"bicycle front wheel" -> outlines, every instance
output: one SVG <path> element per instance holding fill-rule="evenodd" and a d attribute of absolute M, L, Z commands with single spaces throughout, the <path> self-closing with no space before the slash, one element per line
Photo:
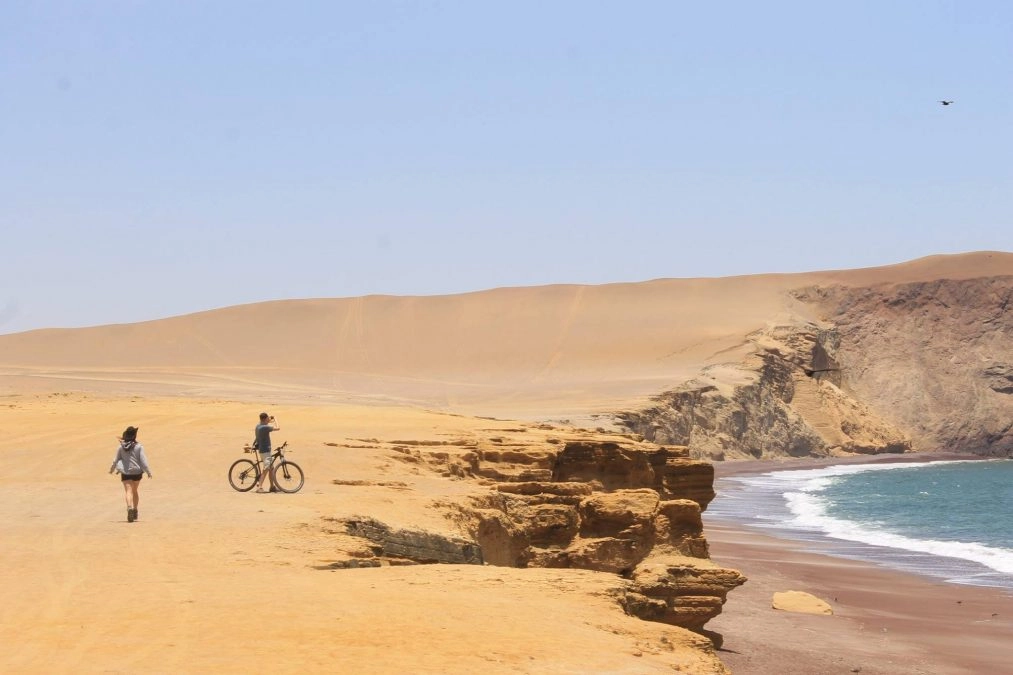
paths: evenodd
<path fill-rule="evenodd" d="M 244 459 L 240 459 L 233 463 L 229 470 L 228 475 L 230 485 L 236 490 L 242 492 L 246 492 L 252 489 L 256 484 L 260 477 L 260 473 L 256 463 L 250 460 Z"/>
<path fill-rule="evenodd" d="M 299 491 L 303 487 L 304 481 L 304 475 L 302 469 L 296 464 L 287 460 L 283 460 L 275 465 L 272 470 L 272 476 L 275 484 L 280 491 L 287 493 L 294 493 Z"/>

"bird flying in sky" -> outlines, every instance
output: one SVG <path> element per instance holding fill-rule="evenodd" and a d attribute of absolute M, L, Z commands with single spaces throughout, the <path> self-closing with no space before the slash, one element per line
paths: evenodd
<path fill-rule="evenodd" d="M 945 106 L 951 105 L 954 102 L 951 100 L 941 100 L 938 102 Z"/>

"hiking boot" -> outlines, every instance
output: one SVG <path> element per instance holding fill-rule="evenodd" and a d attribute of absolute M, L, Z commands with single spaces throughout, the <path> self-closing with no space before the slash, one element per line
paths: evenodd
<path fill-rule="evenodd" d="M 128 523 L 134 522 L 136 518 L 136 510 L 132 508 L 127 508 L 127 519 Z"/>

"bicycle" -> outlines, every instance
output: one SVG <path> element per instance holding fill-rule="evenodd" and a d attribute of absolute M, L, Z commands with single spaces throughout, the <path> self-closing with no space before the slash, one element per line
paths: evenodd
<path fill-rule="evenodd" d="M 300 466 L 285 458 L 284 450 L 287 446 L 287 440 L 273 452 L 271 457 L 269 478 L 273 487 L 285 493 L 296 493 L 304 486 L 304 474 Z M 244 446 L 244 453 L 255 453 L 256 461 L 243 458 L 238 460 L 231 465 L 228 474 L 229 484 L 236 490 L 242 492 L 249 492 L 259 481 L 263 470 L 259 452 L 250 446 Z"/>

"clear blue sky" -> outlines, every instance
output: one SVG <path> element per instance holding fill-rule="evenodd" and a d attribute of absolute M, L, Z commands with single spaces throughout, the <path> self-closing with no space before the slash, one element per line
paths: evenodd
<path fill-rule="evenodd" d="M 503 286 L 624 281 L 873 266 L 939 253 L 1013 249 L 1013 2 L 892 2 L 401 2 L 93 1 L 5 0 L 0 7 L 0 270 L 0 332 L 144 320 L 237 304 L 284 298 L 451 293 Z"/>

